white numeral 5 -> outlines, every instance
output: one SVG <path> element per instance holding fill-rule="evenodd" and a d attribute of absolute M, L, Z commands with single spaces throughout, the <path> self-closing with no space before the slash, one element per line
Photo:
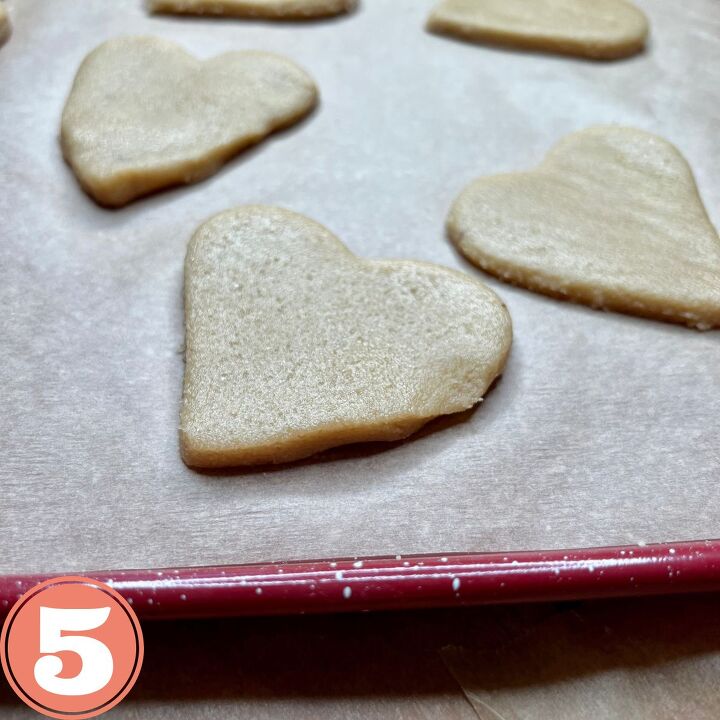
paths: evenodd
<path fill-rule="evenodd" d="M 113 660 L 111 652 L 105 644 L 95 638 L 78 635 L 62 635 L 68 631 L 85 631 L 97 628 L 105 623 L 110 613 L 110 607 L 82 609 L 65 609 L 40 606 L 40 653 L 47 654 L 38 659 L 34 667 L 35 680 L 46 691 L 57 695 L 70 696 L 86 695 L 100 690 L 107 685 L 113 674 Z M 72 678 L 58 678 L 63 668 L 62 659 L 54 654 L 61 651 L 72 651 L 81 657 L 82 665 L 80 672 Z"/>

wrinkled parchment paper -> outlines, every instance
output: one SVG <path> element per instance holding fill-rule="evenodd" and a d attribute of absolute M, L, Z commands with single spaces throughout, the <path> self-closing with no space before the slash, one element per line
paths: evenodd
<path fill-rule="evenodd" d="M 189 470 L 179 460 L 177 427 L 183 365 L 182 265 L 187 241 L 198 224 L 214 213 L 242 203 L 274 203 L 306 214 L 328 226 L 359 256 L 425 259 L 482 274 L 462 261 L 444 238 L 443 221 L 450 202 L 477 175 L 530 168 L 565 133 L 597 123 L 627 123 L 673 140 L 690 161 L 713 223 L 720 224 L 720 4 L 715 0 L 638 0 L 652 23 L 652 40 L 644 55 L 610 64 L 479 47 L 429 35 L 422 28 L 433 0 L 365 0 L 357 13 L 335 20 L 297 25 L 147 16 L 139 0 L 10 0 L 14 34 L 0 50 L 0 549 L 0 571 L 63 571 L 383 553 L 544 548 L 720 536 L 720 332 L 705 333 L 561 303 L 484 278 L 508 302 L 514 320 L 515 344 L 504 376 L 478 409 L 459 421 L 438 422 L 411 442 L 331 452 L 323 458 L 280 469 L 210 475 Z M 240 156 L 207 182 L 165 192 L 117 211 L 103 210 L 84 194 L 61 157 L 57 137 L 63 103 L 80 60 L 102 40 L 124 33 L 160 35 L 205 58 L 227 50 L 254 48 L 285 53 L 313 74 L 322 92 L 322 105 L 307 121 Z"/>

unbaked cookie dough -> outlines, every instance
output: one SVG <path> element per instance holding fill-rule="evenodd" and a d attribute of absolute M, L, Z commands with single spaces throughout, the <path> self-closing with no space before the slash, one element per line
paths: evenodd
<path fill-rule="evenodd" d="M 148 9 L 154 13 L 212 15 L 254 18 L 298 20 L 332 16 L 352 11 L 357 5 L 357 0 L 147 0 Z"/>
<path fill-rule="evenodd" d="M 180 427 L 182 455 L 188 466 L 213 467 L 276 463 L 298 459 L 344 443 L 404 439 L 433 417 L 465 410 L 479 402 L 492 382 L 502 371 L 511 343 L 511 321 L 506 307 L 487 286 L 464 274 L 428 263 L 408 261 L 370 261 L 357 258 L 327 229 L 302 215 L 273 207 L 247 206 L 221 213 L 200 226 L 190 242 L 185 266 L 186 363 Z"/>
<path fill-rule="evenodd" d="M 229 52 L 201 62 L 170 41 L 152 37 L 126 37 L 107 41 L 90 53 L 80 66 L 62 116 L 61 139 L 63 153 L 85 190 L 104 206 L 120 206 L 137 197 L 167 186 L 198 181 L 216 172 L 223 163 L 243 149 L 306 115 L 316 105 L 318 92 L 311 78 L 289 59 L 263 52 Z"/>
<path fill-rule="evenodd" d="M 447 220 L 448 236 L 466 257 L 481 268 L 505 280 L 536 291 L 606 309 L 675 322 L 702 329 L 720 326 L 720 239 L 703 206 L 690 167 L 678 150 L 664 139 L 636 129 L 602 125 L 569 135 L 552 148 L 542 163 L 532 171 L 483 177 L 470 184 L 453 204 Z"/>
<path fill-rule="evenodd" d="M 4 2 L 0 0 L 0 46 L 2 46 L 11 35 L 11 23 Z"/>
<path fill-rule="evenodd" d="M 627 0 L 442 0 L 430 15 L 427 26 L 430 31 L 456 36 L 468 40 L 599 59 L 613 59 L 629 56 L 643 49 L 648 31 L 648 23 L 644 14 Z"/>

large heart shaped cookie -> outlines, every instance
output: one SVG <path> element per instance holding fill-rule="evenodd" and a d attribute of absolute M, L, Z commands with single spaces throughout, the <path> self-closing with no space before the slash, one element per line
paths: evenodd
<path fill-rule="evenodd" d="M 177 14 L 210 15 L 273 19 L 306 19 L 331 16 L 350 11 L 356 7 L 358 0 L 146 0 L 150 12 Z"/>
<path fill-rule="evenodd" d="M 498 277 L 540 292 L 608 309 L 681 323 L 703 329 L 720 326 L 720 240 L 704 209 L 690 167 L 676 148 L 665 140 L 640 130 L 617 127 L 596 127 L 569 135 L 555 146 L 536 170 L 481 178 L 469 185 L 453 204 L 447 222 L 449 237 L 471 261 Z"/>
<path fill-rule="evenodd" d="M 184 460 L 191 466 L 210 467 L 284 462 L 304 457 L 330 447 L 358 441 L 396 440 L 408 436 L 433 417 L 463 410 L 475 405 L 502 370 L 511 344 L 511 321 L 505 306 L 489 288 L 468 276 L 436 265 L 409 261 L 367 261 L 356 258 L 324 227 L 298 214 L 275 208 L 251 205 L 219 214 L 200 227 L 189 244 L 185 269 L 186 365 L 181 420 L 181 445 Z"/>
<path fill-rule="evenodd" d="M 61 133 L 62 151 L 83 186 L 98 202 L 111 206 L 123 205 L 134 198 L 166 186 L 197 181 L 215 172 L 226 160 L 273 131 L 297 121 L 314 107 L 318 95 L 312 79 L 291 61 L 272 54 L 257 52 L 232 52 L 201 62 L 170 41 L 148 37 L 128 37 L 107 41 L 91 53 L 81 65 L 63 113 Z"/>
<path fill-rule="evenodd" d="M 602 59 L 620 58 L 639 52 L 644 46 L 648 30 L 648 23 L 643 13 L 627 0 L 442 0 L 432 12 L 427 24 L 428 29 L 435 32 L 457 36 L 468 40 Z"/>

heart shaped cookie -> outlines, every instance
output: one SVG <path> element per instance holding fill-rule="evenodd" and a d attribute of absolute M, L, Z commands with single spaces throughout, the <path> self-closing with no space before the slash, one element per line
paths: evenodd
<path fill-rule="evenodd" d="M 489 288 L 465 274 L 427 263 L 408 261 L 365 261 L 354 256 L 326 228 L 298 214 L 272 207 L 246 206 L 216 215 L 200 227 L 190 241 L 185 267 L 186 363 L 181 419 L 181 448 L 185 463 L 199 468 L 286 462 L 346 443 L 404 439 L 433 417 L 461 411 L 475 405 L 502 370 L 511 344 L 511 321 L 505 306 Z"/>
<path fill-rule="evenodd" d="M 643 49 L 648 31 L 648 23 L 644 14 L 627 0 L 442 0 L 430 15 L 427 26 L 430 31 L 456 36 L 467 40 L 601 59 L 612 59 L 629 56 Z"/>
<path fill-rule="evenodd" d="M 148 0 L 147 4 L 150 11 L 156 13 L 204 15 L 210 15 L 272 19 L 293 19 L 298 20 L 332 16 L 351 11 L 357 4 L 357 0 Z"/>
<path fill-rule="evenodd" d="M 150 37 L 126 37 L 107 41 L 92 52 L 82 63 L 63 112 L 61 134 L 63 153 L 85 190 L 103 205 L 120 206 L 139 196 L 167 186 L 195 182 L 215 172 L 226 160 L 275 130 L 292 124 L 310 111 L 317 102 L 317 90 L 311 78 L 291 61 L 276 55 L 259 52 L 230 52 L 202 62 L 169 41 Z"/>
<path fill-rule="evenodd" d="M 666 140 L 637 129 L 610 126 L 592 128 L 563 137 L 536 170 L 480 178 L 468 186 L 453 204 L 446 223 L 449 237 L 469 260 L 498 277 L 533 290 L 602 308 L 685 324 L 702 330 L 720 326 L 720 240 L 702 205 L 690 167 L 677 149 Z"/>

